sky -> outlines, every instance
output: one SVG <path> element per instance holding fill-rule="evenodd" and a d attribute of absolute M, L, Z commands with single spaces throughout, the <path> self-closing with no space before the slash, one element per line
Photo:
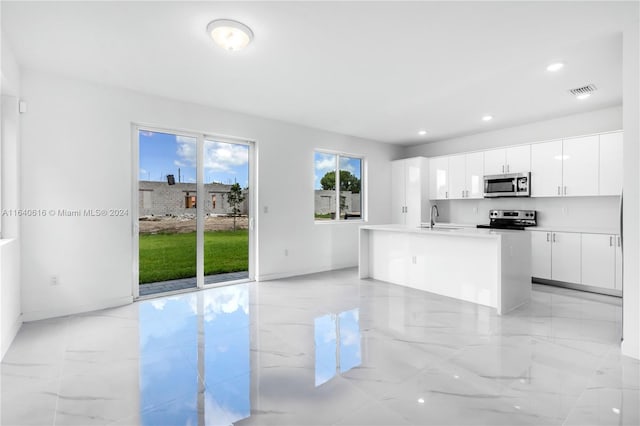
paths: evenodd
<path fill-rule="evenodd" d="M 139 180 L 166 181 L 166 175 L 173 174 L 176 182 L 196 183 L 196 139 L 194 138 L 158 132 L 139 131 Z M 204 171 L 205 183 L 218 182 L 227 184 L 238 183 L 243 187 L 248 187 L 248 149 L 247 145 L 226 143 L 209 140 L 205 140 L 204 147 Z"/>
<path fill-rule="evenodd" d="M 320 181 L 325 174 L 336 169 L 336 154 L 325 153 L 319 152 L 315 152 L 314 159 L 314 189 L 322 189 Z M 340 166 L 341 170 L 347 170 L 359 179 L 361 179 L 361 164 L 362 160 L 359 158 L 352 158 L 344 156 L 340 156 Z"/>

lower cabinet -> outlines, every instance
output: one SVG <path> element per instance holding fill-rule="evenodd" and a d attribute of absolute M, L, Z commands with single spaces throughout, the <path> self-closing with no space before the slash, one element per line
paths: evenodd
<path fill-rule="evenodd" d="M 603 234 L 531 231 L 532 255 L 532 273 L 533 277 L 570 283 L 581 284 L 605 289 L 622 290 L 622 254 L 620 237 L 616 235 Z"/>

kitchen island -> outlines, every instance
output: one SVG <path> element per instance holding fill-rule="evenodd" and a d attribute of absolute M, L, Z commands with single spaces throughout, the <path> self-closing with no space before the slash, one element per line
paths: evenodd
<path fill-rule="evenodd" d="M 521 231 L 450 227 L 430 228 L 407 227 L 402 225 L 374 225 L 360 227 L 359 254 L 359 277 L 376 279 L 495 308 L 498 314 L 504 314 L 529 301 L 531 292 L 531 256 L 530 233 Z"/>

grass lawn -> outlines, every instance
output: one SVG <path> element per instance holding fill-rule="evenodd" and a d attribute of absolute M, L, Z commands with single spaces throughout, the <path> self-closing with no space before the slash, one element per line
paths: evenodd
<path fill-rule="evenodd" d="M 139 236 L 139 280 L 140 284 L 183 278 L 196 277 L 196 232 L 191 233 L 171 234 L 144 234 Z M 248 270 L 248 230 L 238 230 L 234 231 L 217 231 L 205 232 L 205 276 L 215 274 Z"/>

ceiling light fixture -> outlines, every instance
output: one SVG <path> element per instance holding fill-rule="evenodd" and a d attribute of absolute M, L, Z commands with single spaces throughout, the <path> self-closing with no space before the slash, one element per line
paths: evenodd
<path fill-rule="evenodd" d="M 592 95 L 589 93 L 584 93 L 579 95 L 578 96 L 577 94 L 576 99 L 581 100 L 583 100 L 588 98 Z"/>
<path fill-rule="evenodd" d="M 482 120 L 486 122 L 487 122 L 493 119 L 493 116 L 489 115 L 486 115 L 482 117 Z"/>
<path fill-rule="evenodd" d="M 417 133 L 421 136 L 425 136 L 427 134 L 426 130 L 421 130 Z"/>
<path fill-rule="evenodd" d="M 207 32 L 216 44 L 228 51 L 235 51 L 240 50 L 247 46 L 253 39 L 253 31 L 247 26 L 237 21 L 225 19 L 211 21 L 207 26 Z"/>
<path fill-rule="evenodd" d="M 558 62 L 557 63 L 553 63 L 547 66 L 547 71 L 552 72 L 556 72 L 563 68 L 564 67 L 564 63 Z"/>

